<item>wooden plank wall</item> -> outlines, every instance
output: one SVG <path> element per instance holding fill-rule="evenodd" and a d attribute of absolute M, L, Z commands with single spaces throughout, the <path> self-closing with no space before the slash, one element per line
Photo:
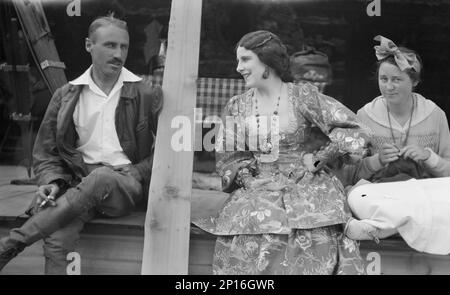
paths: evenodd
<path fill-rule="evenodd" d="M 194 117 L 194 110 L 196 103 L 196 82 L 198 70 L 202 0 L 172 0 L 171 11 L 169 25 L 167 54 L 163 83 L 164 105 L 159 121 L 150 189 L 148 206 L 145 224 L 145 234 L 142 267 L 142 274 L 187 274 L 188 270 L 191 190 L 192 186 L 193 154 L 192 148 L 187 151 L 175 151 L 171 144 L 172 136 L 177 129 L 170 129 L 175 116 L 185 116 L 193 127 Z M 194 139 L 194 127 L 190 128 L 191 139 Z"/>

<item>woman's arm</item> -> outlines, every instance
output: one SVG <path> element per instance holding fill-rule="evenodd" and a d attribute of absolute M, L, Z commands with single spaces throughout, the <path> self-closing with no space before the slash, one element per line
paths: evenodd
<path fill-rule="evenodd" d="M 355 114 L 342 104 L 333 98 L 322 94 L 313 85 L 305 84 L 299 88 L 299 98 L 297 106 L 304 117 L 309 121 L 318 127 L 329 138 L 330 142 L 319 149 L 314 155 L 314 166 L 318 169 L 327 163 L 342 155 L 349 154 L 356 154 L 362 156 L 365 152 L 365 147 L 368 137 L 368 132 L 357 120 Z"/>
<path fill-rule="evenodd" d="M 256 162 L 252 152 L 246 151 L 238 150 L 238 146 L 243 144 L 245 147 L 245 132 L 235 132 L 236 124 L 243 124 L 243 120 L 238 120 L 243 111 L 239 106 L 243 106 L 240 102 L 243 96 L 235 96 L 227 103 L 222 114 L 222 126 L 216 140 L 216 169 L 219 175 L 222 179 L 222 190 L 226 192 L 231 192 L 240 187 L 247 187 L 249 183 L 253 180 L 253 177 L 256 173 Z M 234 120 L 233 124 L 227 124 L 227 120 Z M 245 130 L 245 126 L 241 126 L 241 130 Z"/>
<path fill-rule="evenodd" d="M 423 163 L 424 168 L 435 177 L 450 177 L 450 133 L 447 118 L 445 112 L 439 109 L 439 139 L 438 150 L 436 154 L 431 148 L 426 148 L 430 153 L 430 157 L 426 160 Z"/>

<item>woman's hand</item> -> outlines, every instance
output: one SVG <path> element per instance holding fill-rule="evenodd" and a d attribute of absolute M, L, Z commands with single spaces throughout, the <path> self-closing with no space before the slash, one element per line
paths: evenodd
<path fill-rule="evenodd" d="M 286 185 L 281 184 L 276 182 L 271 182 L 267 184 L 266 183 L 265 188 L 269 191 L 281 191 L 286 188 Z"/>
<path fill-rule="evenodd" d="M 314 173 L 315 173 L 321 169 L 322 169 L 325 164 L 325 162 L 321 161 L 316 161 L 313 154 L 312 153 L 308 153 L 303 156 L 303 163 L 309 172 Z"/>
<path fill-rule="evenodd" d="M 384 166 L 389 163 L 395 161 L 399 158 L 400 154 L 400 150 L 395 146 L 391 144 L 387 143 L 383 144 L 380 151 L 379 152 L 379 159 L 380 163 Z"/>
<path fill-rule="evenodd" d="M 273 179 L 269 178 L 265 178 L 263 179 L 255 179 L 249 182 L 245 188 L 248 189 L 252 189 L 264 186 L 264 189 L 268 191 L 279 191 L 283 190 L 286 186 L 287 185 L 280 184 L 274 181 Z"/>
<path fill-rule="evenodd" d="M 409 158 L 416 162 L 423 161 L 427 160 L 431 155 L 431 153 L 423 148 L 417 145 L 412 144 L 414 145 L 410 145 L 406 146 L 400 150 L 400 156 L 402 156 L 406 159 Z"/>
<path fill-rule="evenodd" d="M 262 179 L 255 179 L 253 178 L 245 183 L 245 185 L 244 185 L 246 189 L 253 189 L 264 185 L 272 181 L 270 178 Z"/>

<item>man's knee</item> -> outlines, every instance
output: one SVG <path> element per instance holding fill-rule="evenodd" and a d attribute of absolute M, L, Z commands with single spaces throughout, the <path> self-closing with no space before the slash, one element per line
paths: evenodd
<path fill-rule="evenodd" d="M 79 197 L 73 198 L 72 196 L 71 200 L 82 199 L 88 198 L 94 205 L 98 211 L 105 215 L 113 217 L 126 215 L 132 211 L 135 205 L 142 197 L 142 188 L 139 182 L 133 181 L 132 176 L 129 175 L 123 172 L 118 172 L 106 167 L 101 167 L 93 170 L 77 187 L 79 193 L 75 194 Z"/>
<path fill-rule="evenodd" d="M 97 202 L 101 201 L 101 198 L 106 195 L 112 190 L 116 188 L 118 183 L 117 178 L 116 172 L 110 168 L 106 167 L 101 167 L 93 170 L 92 172 L 82 179 L 81 183 L 77 185 L 76 189 L 84 195 L 94 198 Z"/>
<path fill-rule="evenodd" d="M 94 169 L 87 177 L 87 179 L 92 180 L 95 184 L 96 185 L 101 186 L 109 184 L 110 185 L 114 183 L 116 181 L 117 177 L 117 172 L 108 167 L 101 167 Z"/>

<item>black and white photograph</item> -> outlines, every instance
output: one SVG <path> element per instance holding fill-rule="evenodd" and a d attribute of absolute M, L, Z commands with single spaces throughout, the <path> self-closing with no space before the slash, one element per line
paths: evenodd
<path fill-rule="evenodd" d="M 167 289 L 175 294 L 253 292 L 261 294 L 282 294 L 282 275 L 450 275 L 450 126 L 450 0 L 0 0 L 0 275 L 171 275 Z"/>

